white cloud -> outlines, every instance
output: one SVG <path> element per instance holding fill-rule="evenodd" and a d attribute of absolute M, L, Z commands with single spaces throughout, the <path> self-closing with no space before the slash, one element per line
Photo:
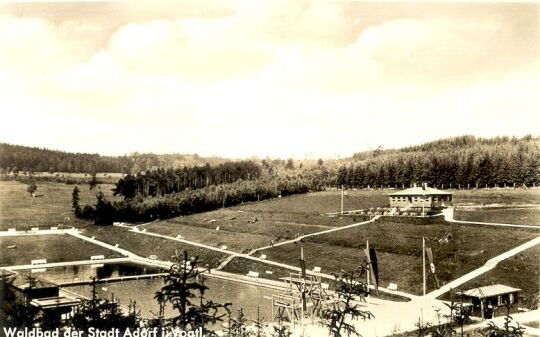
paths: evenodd
<path fill-rule="evenodd" d="M 363 17 L 345 13 L 338 3 L 265 2 L 264 6 L 248 1 L 235 3 L 230 14 L 213 17 L 183 17 L 136 22 L 124 25 L 107 37 L 107 43 L 85 57 L 89 48 L 85 39 L 77 42 L 72 36 L 108 31 L 98 23 L 86 22 L 78 28 L 72 23 L 55 25 L 38 18 L 0 17 L 0 49 L 7 52 L 0 54 L 0 109 L 11 121 L 0 126 L 3 141 L 90 152 L 121 153 L 136 151 L 174 152 L 194 152 L 235 156 L 265 155 L 286 156 L 311 152 L 318 155 L 350 154 L 371 145 L 397 146 L 465 133 L 484 135 L 537 133 L 537 124 L 521 122 L 534 119 L 538 109 L 535 97 L 540 72 L 529 63 L 533 52 L 525 53 L 515 41 L 519 27 L 493 17 L 485 19 L 456 17 L 430 18 L 394 18 L 359 31 L 356 23 Z M 66 34 L 69 29 L 79 29 L 75 34 Z"/>

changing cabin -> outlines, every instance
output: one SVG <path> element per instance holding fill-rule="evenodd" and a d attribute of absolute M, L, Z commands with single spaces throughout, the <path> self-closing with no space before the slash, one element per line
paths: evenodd
<path fill-rule="evenodd" d="M 415 183 L 414 187 L 388 194 L 390 207 L 396 207 L 400 208 L 413 207 L 438 208 L 451 205 L 452 201 L 452 193 L 450 192 L 444 191 L 429 187 L 425 184 L 421 187 L 417 187 Z"/>

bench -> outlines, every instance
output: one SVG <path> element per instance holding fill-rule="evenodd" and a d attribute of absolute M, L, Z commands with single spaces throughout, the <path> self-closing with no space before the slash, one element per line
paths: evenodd
<path fill-rule="evenodd" d="M 390 283 L 388 286 L 388 290 L 395 291 L 397 291 L 398 287 L 397 289 L 397 284 L 393 283 Z"/>
<path fill-rule="evenodd" d="M 8 232 L 17 232 L 16 228 L 10 228 L 9 227 Z"/>
<path fill-rule="evenodd" d="M 31 260 L 31 265 L 38 265 L 45 264 L 47 263 L 46 259 L 37 259 L 35 260 Z"/>
<path fill-rule="evenodd" d="M 92 256 L 91 255 L 90 260 L 104 260 L 104 255 L 98 255 L 94 256 Z"/>
<path fill-rule="evenodd" d="M 249 271 L 247 275 L 247 277 L 254 278 L 258 281 L 259 275 L 259 273 L 257 272 Z"/>
<path fill-rule="evenodd" d="M 56 226 L 49 228 L 54 231 L 58 230 L 58 227 Z"/>
<path fill-rule="evenodd" d="M 314 266 L 316 267 L 313 268 L 313 272 L 316 273 L 320 273 L 321 271 L 321 267 Z"/>
<path fill-rule="evenodd" d="M 31 231 L 39 231 L 39 227 L 33 227 L 32 226 Z"/>
<path fill-rule="evenodd" d="M 267 258 L 268 257 L 264 254 L 263 253 L 260 257 L 261 260 L 266 260 Z"/>

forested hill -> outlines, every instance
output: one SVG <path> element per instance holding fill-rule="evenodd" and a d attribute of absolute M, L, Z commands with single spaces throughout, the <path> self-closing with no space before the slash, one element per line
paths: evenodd
<path fill-rule="evenodd" d="M 175 168 L 189 166 L 199 166 L 207 164 L 215 165 L 229 161 L 227 159 L 216 157 L 202 157 L 195 154 L 165 154 L 161 155 L 151 154 L 133 154 L 122 156 L 102 156 L 98 154 L 78 153 L 73 153 L 34 147 L 23 146 L 0 143 L 0 169 L 4 172 L 24 171 L 45 172 L 61 172 L 84 173 L 104 172 L 111 173 L 134 173 L 159 168 Z"/>
<path fill-rule="evenodd" d="M 262 170 L 262 175 L 271 177 L 276 175 L 284 177 L 295 175 L 306 177 L 324 186 L 371 187 L 407 187 L 414 183 L 426 182 L 440 188 L 474 186 L 483 187 L 523 185 L 531 186 L 540 184 L 540 137 L 527 136 L 522 138 L 499 137 L 491 138 L 477 138 L 473 136 L 461 136 L 398 149 L 385 150 L 381 148 L 371 151 L 356 153 L 350 158 L 335 160 L 268 160 L 254 161 Z M 45 172 L 110 173 L 114 172 L 135 174 L 160 169 L 176 169 L 194 167 L 207 167 L 200 172 L 208 172 L 208 165 L 214 168 L 231 160 L 216 157 L 206 158 L 195 155 L 170 154 L 166 155 L 146 154 L 134 154 L 115 157 L 81 153 L 72 153 L 0 143 L 0 173 L 23 171 Z M 206 180 L 213 180 L 207 175 Z"/>
<path fill-rule="evenodd" d="M 462 186 L 481 187 L 507 186 L 538 185 L 540 181 L 540 137 L 526 136 L 522 138 L 497 137 L 488 139 L 471 136 L 462 136 L 435 141 L 420 145 L 408 147 L 396 150 L 385 150 L 380 148 L 374 151 L 357 153 L 351 158 L 343 160 L 337 172 L 336 180 L 338 185 L 342 184 L 351 187 L 407 186 L 415 182 L 426 182 L 433 186 L 446 188 Z"/>

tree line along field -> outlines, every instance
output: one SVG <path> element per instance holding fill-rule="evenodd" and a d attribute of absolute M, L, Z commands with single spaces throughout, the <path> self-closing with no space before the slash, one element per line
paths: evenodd
<path fill-rule="evenodd" d="M 358 265 L 364 257 L 362 249 L 367 238 L 378 251 L 381 268 L 381 285 L 387 286 L 389 282 L 398 283 L 398 289 L 418 294 L 422 289 L 418 285 L 421 280 L 421 236 L 441 238 L 451 231 L 455 239 L 451 245 L 433 244 L 439 277 L 443 283 L 482 265 L 488 259 L 538 235 L 526 230 L 453 225 L 441 222 L 427 225 L 416 225 L 385 220 L 377 223 L 311 238 L 305 243 L 308 268 L 320 266 L 326 274 Z M 339 211 L 341 190 L 331 190 L 243 204 L 234 207 L 155 222 L 141 228 L 172 236 L 181 235 L 186 239 L 218 247 L 225 244 L 230 250 L 241 251 L 268 245 L 273 238 L 277 244 L 281 240 L 294 238 L 297 233 L 307 234 L 366 220 L 362 217 L 327 217 L 323 213 Z M 176 251 L 186 250 L 192 255 L 200 255 L 210 266 L 215 267 L 225 258 L 226 254 L 178 242 L 131 232 L 121 228 L 92 226 L 89 221 L 75 220 L 71 210 L 71 193 L 74 186 L 49 182 L 38 184 L 38 193 L 44 196 L 33 199 L 26 191 L 26 185 L 18 182 L 0 181 L 0 187 L 2 230 L 25 222 L 27 227 L 56 225 L 60 222 L 81 227 L 87 235 L 131 251 L 142 256 L 156 255 L 161 259 L 168 260 Z M 467 190 L 455 191 L 454 204 L 473 204 L 506 203 L 513 204 L 538 203 L 537 191 L 532 189 L 510 190 Z M 387 205 L 387 190 L 349 190 L 344 198 L 344 209 L 360 209 Z M 294 265 L 298 264 L 299 246 L 291 244 L 262 251 L 269 259 Z M 238 259 L 234 259 L 225 270 L 234 271 L 245 275 L 253 266 Z M 87 185 L 80 185 L 81 205 L 95 203 L 95 191 L 90 191 Z M 99 185 L 101 190 L 112 200 L 111 185 Z M 260 268 L 261 276 L 269 269 Z"/>
<path fill-rule="evenodd" d="M 5 229 L 13 227 L 24 228 L 54 226 L 63 223 L 72 226 L 84 226 L 90 222 L 75 219 L 71 207 L 71 195 L 74 185 L 52 182 L 37 182 L 37 198 L 32 198 L 26 190 L 27 185 L 20 182 L 2 180 L 0 184 L 0 229 Z M 282 223 L 293 222 L 331 226 L 337 224 L 319 215 L 328 212 L 336 212 L 340 210 L 341 190 L 329 190 L 321 192 L 310 193 L 256 202 L 247 203 L 229 209 L 256 213 L 261 212 L 270 215 L 276 219 L 275 223 Z M 454 204 L 463 205 L 514 204 L 540 204 L 539 189 L 526 189 L 507 190 L 481 189 L 479 190 L 453 190 L 454 196 Z M 344 199 L 344 210 L 380 207 L 388 205 L 386 194 L 393 190 L 347 190 Z M 80 191 L 80 206 L 91 205 L 96 203 L 95 196 L 98 190 L 102 191 L 108 200 L 118 200 L 112 194 L 113 184 L 99 184 L 94 191 L 89 190 L 88 184 L 79 185 Z M 212 216 L 204 213 L 185 217 L 170 219 L 191 225 L 195 223 L 201 225 L 203 220 Z M 303 230 L 295 228 L 292 232 L 297 233 Z M 345 224 L 338 221 L 337 225 Z"/>

